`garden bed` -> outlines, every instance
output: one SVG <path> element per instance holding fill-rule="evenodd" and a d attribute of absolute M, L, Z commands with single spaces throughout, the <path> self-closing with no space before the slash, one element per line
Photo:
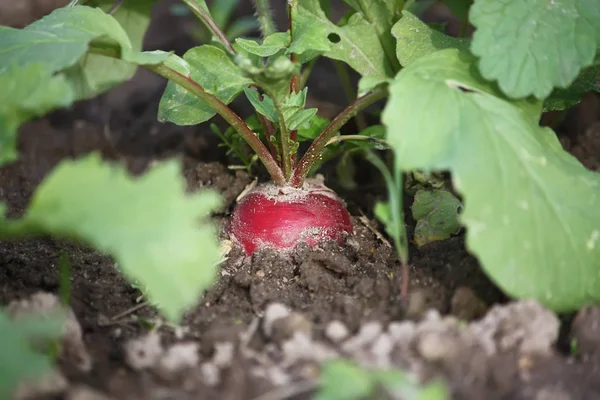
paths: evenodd
<path fill-rule="evenodd" d="M 314 249 L 300 247 L 287 257 L 266 249 L 249 258 L 231 244 L 223 228 L 220 238 L 232 247 L 221 267 L 218 281 L 178 327 L 167 326 L 149 306 L 140 306 L 140 292 L 124 280 L 111 259 L 80 244 L 45 238 L 0 243 L 0 304 L 5 305 L 41 291 L 55 293 L 59 290 L 59 257 L 64 253 L 72 269 L 71 305 L 84 334 L 85 354 L 92 360 L 91 369 L 81 367 L 82 350 L 64 350 L 59 369 L 66 381 L 34 398 L 89 399 L 92 391 L 109 399 L 308 399 L 315 390 L 321 361 L 343 356 L 367 367 L 400 367 L 423 379 L 444 377 L 455 399 L 600 399 L 600 309 L 583 309 L 577 317 L 564 315 L 562 319 L 531 302 L 512 303 L 485 277 L 476 260 L 465 249 L 463 235 L 411 250 L 410 291 L 406 302 L 400 298 L 401 279 L 398 258 L 372 214 L 373 203 L 385 196 L 386 190 L 376 171 L 365 167 L 357 177 L 358 189 L 353 191 L 332 186 L 347 201 L 356 228 L 342 249 L 333 244 Z M 245 172 L 227 168 L 232 163 L 206 125 L 188 128 L 156 123 L 156 110 L 165 83 L 141 70 L 132 82 L 105 95 L 23 126 L 19 136 L 19 160 L 0 169 L 0 200 L 7 202 L 9 215 L 22 214 L 36 186 L 59 161 L 99 150 L 106 158 L 126 163 L 132 173 L 141 173 L 152 161 L 179 156 L 190 191 L 210 186 L 223 194 L 226 204 L 215 219 L 220 224 L 231 211 L 237 197 L 254 179 Z M 560 130 L 562 143 L 590 169 L 600 170 L 600 99 L 591 95 L 569 113 Z M 155 21 L 148 40 L 163 41 L 159 47 L 185 49 L 185 34 L 167 29 L 178 24 L 165 16 Z M 346 99 L 319 90 L 319 80 L 332 80 L 329 65 L 323 62 L 315 70 L 311 101 L 336 110 Z M 170 43 L 164 43 L 163 31 L 169 31 Z"/>

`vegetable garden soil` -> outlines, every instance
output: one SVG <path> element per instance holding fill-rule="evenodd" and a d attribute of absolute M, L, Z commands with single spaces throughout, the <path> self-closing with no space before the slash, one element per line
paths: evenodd
<path fill-rule="evenodd" d="M 86 351 L 93 363 L 91 371 L 81 367 L 81 349 L 70 351 L 66 342 L 58 365 L 67 384 L 46 385 L 32 399 L 310 399 L 322 360 L 340 355 L 369 367 L 400 367 L 425 380 L 442 375 L 456 399 L 600 399 L 600 308 L 589 308 L 559 320 L 546 310 L 530 302 L 511 302 L 484 276 L 476 260 L 465 250 L 464 235 L 411 250 L 410 292 L 406 302 L 400 298 L 401 279 L 398 258 L 370 212 L 375 201 L 384 197 L 385 188 L 376 173 L 365 166 L 357 176 L 358 190 L 344 190 L 332 183 L 333 169 L 325 168 L 326 182 L 346 200 L 355 222 L 355 231 L 342 249 L 333 244 L 312 250 L 301 246 L 286 257 L 266 249 L 249 258 L 233 245 L 220 269 L 219 279 L 177 328 L 164 323 L 152 332 L 149 328 L 163 322 L 150 307 L 140 307 L 139 292 L 123 279 L 110 258 L 77 243 L 46 238 L 0 243 L 0 305 L 6 305 L 41 291 L 58 293 L 60 287 L 59 258 L 64 253 L 72 270 L 71 305 L 82 330 Z M 225 245 L 230 244 L 223 225 L 238 196 L 253 180 L 246 172 L 227 168 L 231 163 L 206 125 L 193 128 L 158 124 L 155 117 L 164 82 L 141 70 L 133 81 L 107 94 L 24 126 L 19 137 L 20 160 L 0 169 L 0 200 L 7 202 L 11 217 L 23 213 L 37 185 L 59 161 L 99 150 L 108 159 L 126 163 L 135 175 L 157 160 L 179 156 L 190 190 L 211 187 L 222 193 L 226 204 L 216 218 Z M 600 170 L 600 100 L 592 95 L 570 112 L 561 127 L 563 144 L 591 169 Z M 325 64 L 316 69 L 311 101 L 325 105 L 322 109 L 335 109 L 346 101 L 330 94 L 344 92 L 338 88 L 325 93 L 318 82 L 336 82 L 331 69 Z M 185 49 L 186 37 L 173 34 L 166 17 L 160 22 L 172 41 Z M 149 36 L 161 37 L 154 28 Z M 282 310 L 276 303 L 284 304 L 290 311 Z"/>

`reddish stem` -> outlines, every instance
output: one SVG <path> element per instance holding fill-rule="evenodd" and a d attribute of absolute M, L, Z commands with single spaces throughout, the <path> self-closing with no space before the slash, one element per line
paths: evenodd
<path fill-rule="evenodd" d="M 363 109 L 383 98 L 387 95 L 387 90 L 380 89 L 372 91 L 358 98 L 337 115 L 323 130 L 321 133 L 312 143 L 293 171 L 289 183 L 295 187 L 301 187 L 305 178 L 316 161 L 320 159 L 323 151 L 328 142 L 340 129 L 344 125 Z"/>
<path fill-rule="evenodd" d="M 272 122 L 268 120 L 265 116 L 257 112 L 256 114 L 263 128 L 268 145 L 272 156 L 277 160 L 278 153 L 277 148 L 273 142 L 272 142 L 271 138 L 275 136 L 275 128 Z M 259 93 L 259 99 L 262 103 L 263 99 L 263 95 Z"/>
<path fill-rule="evenodd" d="M 235 55 L 236 53 L 232 45 L 229 41 L 225 35 L 218 26 L 208 13 L 198 4 L 194 1 L 187 0 L 183 0 L 186 4 L 201 21 L 221 42 L 230 53 Z"/>
<path fill-rule="evenodd" d="M 293 42 L 293 7 L 295 6 L 294 1 L 289 7 L 288 17 L 289 21 L 290 43 Z M 298 93 L 298 89 L 299 74 L 294 74 L 290 81 L 290 93 Z M 295 168 L 297 160 L 297 150 L 290 157 L 290 163 L 292 168 Z M 290 131 L 290 140 L 295 143 L 297 140 L 297 130 Z M 294 53 L 290 53 L 290 59 L 294 64 L 296 61 L 296 57 Z"/>
<path fill-rule="evenodd" d="M 276 160 L 258 137 L 243 120 L 240 116 L 214 95 L 207 93 L 202 86 L 190 78 L 162 64 L 144 66 L 147 68 L 183 87 L 204 101 L 216 112 L 228 122 L 244 139 L 257 155 L 274 181 L 279 184 L 285 184 L 285 179 L 283 173 Z"/>

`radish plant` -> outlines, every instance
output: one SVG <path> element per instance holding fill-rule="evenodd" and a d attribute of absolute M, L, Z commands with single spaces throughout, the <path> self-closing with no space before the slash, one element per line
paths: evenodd
<path fill-rule="evenodd" d="M 596 0 L 506 0 L 501 5 L 491 0 L 475 0 L 468 13 L 460 12 L 477 28 L 472 39 L 446 36 L 438 26 L 425 24 L 415 14 L 420 2 L 396 0 L 345 0 L 350 12 L 337 23 L 328 18 L 328 0 L 290 0 L 288 29 L 276 32 L 266 0 L 255 1 L 263 40 L 236 38 L 233 42 L 218 28 L 204 0 L 183 1 L 211 32 L 214 42 L 193 48 L 181 57 L 165 51 L 141 51 L 141 43 L 153 1 L 146 0 L 106 1 L 75 1 L 23 29 L 0 27 L 0 162 L 15 160 L 15 138 L 18 126 L 29 119 L 101 93 L 131 77 L 139 65 L 169 80 L 159 107 L 159 121 L 195 126 L 218 115 L 231 125 L 230 133 L 243 140 L 272 178 L 243 196 L 230 220 L 230 235 L 249 254 L 268 246 L 284 252 L 302 241 L 314 246 L 328 239 L 340 242 L 354 229 L 343 201 L 312 174 L 323 161 L 345 149 L 365 145 L 369 160 L 387 173 L 390 201 L 376 210 L 396 244 L 403 265 L 408 262 L 402 203 L 403 175 L 412 171 L 450 171 L 455 189 L 464 198 L 464 207 L 452 198 L 444 207 L 459 211 L 470 251 L 478 257 L 486 273 L 510 295 L 537 299 L 559 311 L 570 310 L 600 298 L 600 282 L 596 278 L 600 264 L 600 215 L 595 211 L 600 201 L 600 179 L 561 148 L 553 131 L 538 126 L 542 111 L 564 109 L 576 104 L 585 92 L 597 90 L 600 7 Z M 81 238 L 114 256 L 123 273 L 147 289 L 150 300 L 159 304 L 168 317 L 176 319 L 213 281 L 219 257 L 215 232 L 205 218 L 219 203 L 212 192 L 187 196 L 175 162 L 160 163 L 139 180 L 129 177 L 122 168 L 108 165 L 94 155 L 75 161 L 65 161 L 40 186 L 27 213 L 21 219 L 1 222 L 2 236 L 48 233 Z M 361 76 L 356 99 L 330 121 L 318 116 L 317 109 L 306 107 L 307 79 L 318 56 L 346 64 Z M 351 135 L 340 135 L 341 128 L 368 107 L 387 97 L 381 124 Z M 370 144 L 383 142 L 392 148 L 395 160 L 391 171 L 369 151 Z M 228 105 L 242 94 L 253 107 L 256 115 L 244 119 Z M 423 219 L 437 209 L 413 207 Z M 453 9 L 468 9 L 471 2 L 451 2 Z M 457 225 L 447 224 L 444 238 L 456 231 Z M 305 152 L 298 151 L 304 141 L 308 146 Z"/>

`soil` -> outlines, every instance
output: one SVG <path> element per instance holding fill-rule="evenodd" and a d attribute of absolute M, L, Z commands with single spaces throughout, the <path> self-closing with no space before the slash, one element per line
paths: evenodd
<path fill-rule="evenodd" d="M 56 373 L 43 388 L 27 384 L 34 394 L 22 392 L 22 398 L 49 399 L 307 399 L 313 396 L 321 362 L 338 357 L 347 357 L 366 367 L 380 368 L 401 367 L 423 381 L 443 377 L 455 399 L 600 399 L 600 307 L 588 307 L 576 314 L 558 317 L 533 302 L 511 302 L 482 272 L 476 259 L 467 252 L 462 235 L 411 250 L 410 294 L 406 303 L 400 297 L 401 279 L 397 257 L 370 211 L 375 200 L 384 198 L 386 192 L 376 173 L 365 166 L 356 179 L 362 190 L 349 190 L 331 185 L 347 201 L 356 229 L 342 248 L 332 243 L 313 249 L 301 245 L 287 258 L 267 249 L 247 258 L 235 247 L 222 265 L 219 280 L 176 328 L 162 321 L 152 308 L 139 303 L 140 293 L 124 280 L 109 257 L 77 243 L 48 238 L 0 242 L 0 305 L 28 305 L 18 301 L 52 302 L 52 298 L 40 297 L 40 292 L 57 293 L 60 287 L 59 258 L 65 254 L 71 267 L 71 303 L 74 325 L 81 328 L 65 341 Z M 181 127 L 156 122 L 155 116 L 164 82 L 141 70 L 131 82 L 94 100 L 81 103 L 25 125 L 19 135 L 19 161 L 0 168 L 0 201 L 7 203 L 9 216 L 22 215 L 37 185 L 59 161 L 98 151 L 108 160 L 124 162 L 133 174 L 142 173 L 151 162 L 174 157 L 180 158 L 191 191 L 207 186 L 222 192 L 226 205 L 214 218 L 222 227 L 238 196 L 255 177 L 226 166 L 233 164 L 207 126 Z M 591 169 L 600 171 L 600 96 L 589 95 L 556 126 L 564 147 Z M 147 38 L 147 48 L 174 48 L 183 51 L 192 44 L 179 19 L 167 13 L 169 2 L 162 2 L 155 11 L 158 22 L 153 24 Z M 345 104 L 341 88 L 325 88 L 316 83 L 311 100 L 332 111 Z M 315 71 L 314 82 L 336 82 L 331 64 L 319 63 Z M 334 172 L 326 166 L 324 173 L 327 180 Z M 222 240 L 228 240 L 225 230 L 221 229 Z"/>

